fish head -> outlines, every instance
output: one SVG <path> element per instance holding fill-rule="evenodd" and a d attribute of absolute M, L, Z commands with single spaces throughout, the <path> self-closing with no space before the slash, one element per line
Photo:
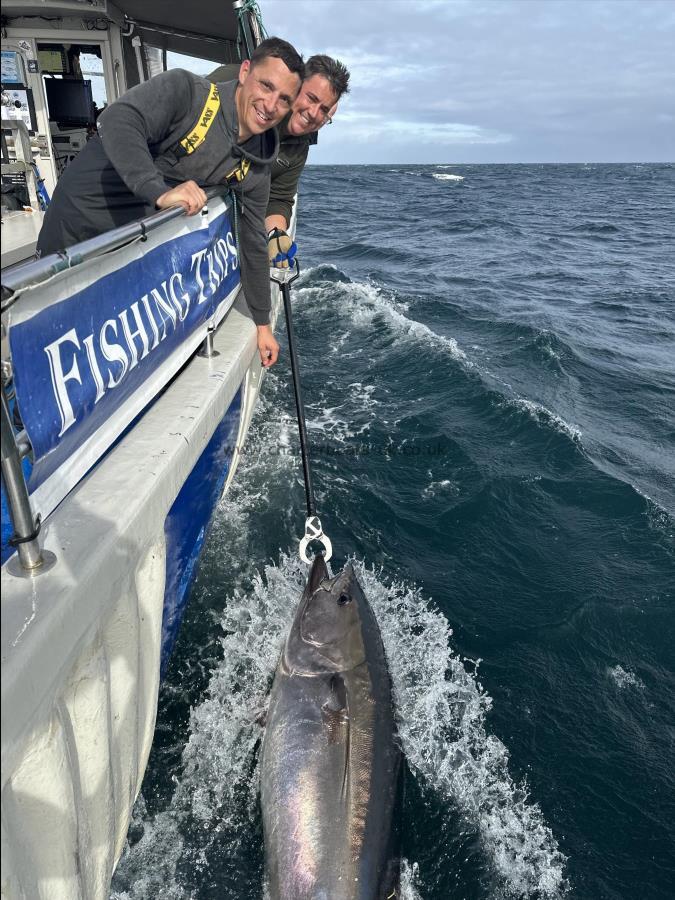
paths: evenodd
<path fill-rule="evenodd" d="M 349 671 L 364 662 L 366 657 L 362 630 L 363 618 L 370 610 L 351 563 L 337 575 L 330 579 L 323 556 L 318 556 L 314 560 L 308 581 L 285 647 L 284 659 L 287 670 L 301 674 L 319 674 L 327 672 Z"/>

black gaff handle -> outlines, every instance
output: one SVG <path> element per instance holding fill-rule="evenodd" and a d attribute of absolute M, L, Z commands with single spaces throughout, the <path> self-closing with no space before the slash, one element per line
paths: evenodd
<path fill-rule="evenodd" d="M 294 275 L 287 279 L 279 282 L 283 298 L 288 340 L 296 409 L 301 450 L 307 512 L 308 517 L 316 516 L 316 507 L 312 482 L 307 432 L 300 380 L 299 365 L 292 316 L 290 286 L 299 276 L 300 272 L 297 257 L 294 262 L 295 271 Z"/>

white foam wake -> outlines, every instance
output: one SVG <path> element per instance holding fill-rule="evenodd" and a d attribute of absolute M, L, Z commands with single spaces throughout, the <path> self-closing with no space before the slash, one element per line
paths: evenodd
<path fill-rule="evenodd" d="M 329 282 L 330 305 L 336 310 L 349 316 L 352 324 L 359 328 L 370 329 L 376 317 L 381 317 L 390 328 L 399 336 L 405 337 L 434 348 L 471 367 L 471 364 L 455 339 L 446 337 L 435 332 L 426 325 L 406 315 L 408 308 L 406 304 L 397 301 L 380 287 L 364 282 Z M 304 274 L 304 280 L 299 282 L 300 286 L 297 290 L 298 302 L 312 307 L 318 314 L 325 315 L 326 289 L 323 285 L 308 285 L 307 281 L 314 270 L 309 268 Z"/>
<path fill-rule="evenodd" d="M 576 443 L 581 443 L 582 432 L 578 427 L 567 422 L 562 418 L 541 404 L 534 401 L 522 398 L 516 398 L 506 402 L 512 405 L 526 411 L 532 419 L 538 423 L 551 426 L 556 430 L 565 435 Z"/>
<path fill-rule="evenodd" d="M 434 178 L 441 181 L 445 181 L 460 182 L 464 180 L 464 176 L 457 175 L 448 173 L 433 173 Z"/>
<path fill-rule="evenodd" d="M 495 876 L 496 888 L 508 896 L 557 896 L 565 890 L 564 860 L 538 806 L 529 800 L 525 784 L 515 784 L 508 771 L 508 753 L 504 745 L 486 730 L 485 718 L 492 701 L 449 646 L 451 631 L 445 618 L 425 601 L 420 592 L 401 584 L 389 584 L 378 574 L 356 562 L 358 575 L 379 621 L 389 661 L 396 700 L 401 741 L 411 771 L 429 785 L 454 819 L 458 813 L 478 835 Z M 205 700 L 192 712 L 190 737 L 183 753 L 183 771 L 169 809 L 144 825 L 144 836 L 127 854 L 119 868 L 117 900 L 145 900 L 161 896 L 174 900 L 191 895 L 190 886 L 182 886 L 177 871 L 186 851 L 185 823 L 189 821 L 190 860 L 204 860 L 214 838 L 226 832 L 232 854 L 248 844 L 255 817 L 258 777 L 255 768 L 256 747 L 263 731 L 259 722 L 282 642 L 292 619 L 306 576 L 306 567 L 293 557 L 282 557 L 280 566 L 266 566 L 264 578 L 256 576 L 252 590 L 238 591 L 229 599 L 222 618 L 224 658 L 212 674 Z M 408 900 L 419 898 L 415 865 L 404 864 L 404 897 Z"/>
<path fill-rule="evenodd" d="M 510 896 L 559 896 L 565 891 L 564 858 L 538 806 L 529 799 L 526 784 L 515 784 L 508 771 L 508 751 L 501 741 L 487 732 L 485 719 L 492 703 L 474 674 L 470 674 L 450 646 L 451 629 L 442 614 L 432 609 L 419 590 L 412 590 L 404 584 L 386 584 L 379 575 L 357 564 L 358 576 L 378 618 L 388 658 L 396 697 L 399 731 L 410 769 L 423 778 L 443 800 L 450 801 L 478 833 L 502 889 Z"/>
<path fill-rule="evenodd" d="M 630 669 L 626 670 L 622 666 L 617 664 L 616 666 L 608 668 L 607 672 L 609 676 L 619 689 L 634 688 L 640 690 L 644 690 L 645 686 L 643 681 L 633 672 Z"/>

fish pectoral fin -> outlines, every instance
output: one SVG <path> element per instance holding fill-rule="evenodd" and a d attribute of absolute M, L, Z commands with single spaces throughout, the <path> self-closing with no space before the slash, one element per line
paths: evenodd
<path fill-rule="evenodd" d="M 329 743 L 334 743 L 346 741 L 348 737 L 349 718 L 347 707 L 334 708 L 328 701 L 321 708 L 323 723 L 327 731 Z"/>
<path fill-rule="evenodd" d="M 343 800 L 346 795 L 349 779 L 350 747 L 350 720 L 347 706 L 333 706 L 329 700 L 321 707 L 323 724 L 326 730 L 328 743 L 342 745 L 342 753 L 344 764 L 341 787 L 341 793 Z"/>

